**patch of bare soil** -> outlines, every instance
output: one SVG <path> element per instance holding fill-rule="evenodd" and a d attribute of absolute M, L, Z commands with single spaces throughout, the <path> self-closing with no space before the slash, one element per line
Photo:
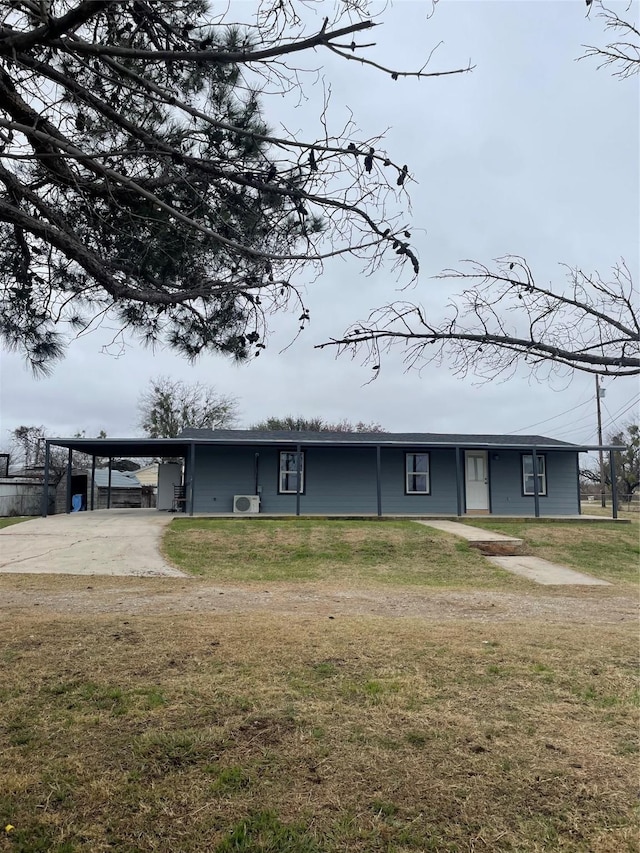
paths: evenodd
<path fill-rule="evenodd" d="M 217 614 L 256 612 L 327 617 L 371 615 L 381 617 L 412 618 L 440 621 L 469 619 L 484 622 L 498 622 L 520 620 L 606 624 L 638 619 L 638 602 L 633 596 L 596 594 L 589 590 L 578 590 L 573 593 L 511 593 L 490 591 L 424 590 L 391 588 L 335 588 L 314 584 L 270 584 L 268 589 L 263 585 L 226 585 L 190 580 L 186 582 L 169 580 L 115 579 L 80 578 L 57 585 L 52 579 L 40 586 L 32 575 L 29 583 L 2 584 L 0 619 L 10 618 L 12 613 L 38 608 L 38 613 L 75 614 L 82 615 L 104 613 L 153 615 L 208 612 Z"/>

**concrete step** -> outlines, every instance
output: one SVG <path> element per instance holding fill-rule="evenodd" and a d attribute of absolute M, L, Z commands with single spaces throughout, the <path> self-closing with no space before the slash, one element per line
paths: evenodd
<path fill-rule="evenodd" d="M 473 547 L 488 556 L 514 556 L 521 553 L 523 546 L 523 540 L 496 532 L 453 521 L 432 519 L 434 520 L 417 520 L 417 523 L 440 530 L 464 539 Z"/>

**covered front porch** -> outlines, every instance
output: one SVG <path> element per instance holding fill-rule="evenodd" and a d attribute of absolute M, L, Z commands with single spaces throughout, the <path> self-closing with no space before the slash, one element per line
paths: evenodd
<path fill-rule="evenodd" d="M 288 447 L 293 487 L 281 502 L 282 512 L 261 505 L 260 517 L 308 516 L 346 518 L 395 518 L 414 517 L 455 518 L 489 515 L 493 518 L 540 518 L 585 519 L 580 513 L 577 454 L 592 451 L 608 452 L 612 474 L 615 478 L 615 447 L 511 443 L 411 442 L 412 456 L 422 452 L 432 455 L 434 474 L 437 468 L 434 460 L 447 458 L 447 470 L 440 469 L 440 485 L 446 483 L 447 505 L 444 509 L 434 504 L 434 509 L 418 503 L 411 507 L 390 495 L 388 470 L 383 470 L 383 460 L 405 452 L 408 447 L 382 436 L 378 439 L 348 440 L 300 440 Z M 50 439 L 46 445 L 41 515 L 47 516 L 51 446 L 64 447 L 68 452 L 66 471 L 67 496 L 72 494 L 74 452 L 90 455 L 94 474 L 97 457 L 107 458 L 107 509 L 111 507 L 111 463 L 114 458 L 161 458 L 178 460 L 184 473 L 181 485 L 183 497 L 178 509 L 192 516 L 232 517 L 236 514 L 222 502 L 220 508 L 208 512 L 202 497 L 208 487 L 205 481 L 211 475 L 202 463 L 205 458 L 228 459 L 236 452 L 255 457 L 255 487 L 235 488 L 236 493 L 263 490 L 258 484 L 258 460 L 261 451 L 273 454 L 284 444 L 282 438 L 245 441 L 222 438 L 205 439 L 187 437 L 174 439 Z M 333 466 L 338 454 L 348 461 L 359 455 L 359 476 L 367 478 L 368 507 L 362 512 L 355 506 L 350 512 L 337 502 L 335 509 L 308 499 L 302 486 L 305 453 L 327 454 L 333 452 Z M 546 493 L 547 460 L 559 459 L 563 454 L 574 458 L 572 479 L 563 474 L 564 488 L 569 488 L 574 496 L 571 506 L 561 511 L 549 511 Z M 507 513 L 500 510 L 498 486 L 506 466 L 514 466 L 517 457 L 530 492 L 524 490 Z M 611 518 L 618 518 L 617 496 L 612 495 Z M 90 498 L 85 508 L 94 512 L 96 503 Z M 71 512 L 71 502 L 67 499 L 66 512 Z M 533 470 L 533 460 L 537 460 L 537 472 Z M 532 468 L 527 475 L 526 459 Z"/>

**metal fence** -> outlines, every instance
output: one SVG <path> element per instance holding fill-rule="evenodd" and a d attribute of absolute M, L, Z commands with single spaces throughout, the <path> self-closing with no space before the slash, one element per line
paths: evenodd
<path fill-rule="evenodd" d="M 0 484 L 0 517 L 31 516 L 40 515 L 42 507 L 42 499 L 43 487 L 42 483 L 38 483 L 13 480 L 5 481 Z M 55 496 L 55 490 L 50 486 L 49 491 L 49 509 L 53 507 Z"/>
<path fill-rule="evenodd" d="M 581 493 L 580 497 L 581 505 L 581 512 L 586 515 L 603 515 L 611 518 L 613 506 L 613 495 L 609 488 L 604 495 L 589 493 Z M 617 508 L 619 516 L 628 515 L 635 513 L 640 513 L 640 493 L 635 493 L 629 496 L 618 492 L 616 496 L 617 498 Z"/>

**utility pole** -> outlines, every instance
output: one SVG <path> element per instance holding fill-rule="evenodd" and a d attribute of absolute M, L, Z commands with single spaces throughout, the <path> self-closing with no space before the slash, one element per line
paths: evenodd
<path fill-rule="evenodd" d="M 596 389 L 597 419 L 598 437 L 598 443 L 600 447 L 599 454 L 600 486 L 601 506 L 606 508 L 605 472 L 604 471 L 604 458 L 602 448 L 603 441 L 602 434 L 602 424 L 600 399 L 605 395 L 605 390 L 600 388 L 599 377 L 596 373 L 595 379 Z M 616 486 L 612 482 L 612 489 Z"/>

